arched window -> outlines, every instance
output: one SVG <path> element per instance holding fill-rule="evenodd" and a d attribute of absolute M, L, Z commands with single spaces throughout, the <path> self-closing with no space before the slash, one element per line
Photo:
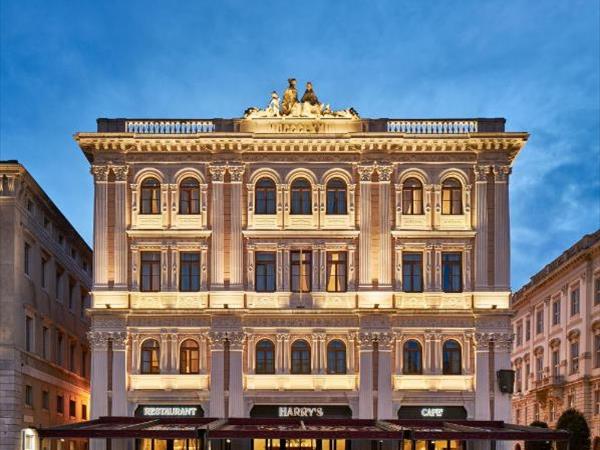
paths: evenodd
<path fill-rule="evenodd" d="M 423 187 L 421 182 L 415 178 L 409 178 L 403 183 L 402 190 L 402 214 L 407 215 L 423 215 Z"/>
<path fill-rule="evenodd" d="M 141 354 L 141 374 L 160 374 L 160 348 L 158 342 L 154 339 L 148 339 L 142 343 Z"/>
<path fill-rule="evenodd" d="M 147 178 L 143 180 L 141 187 L 141 214 L 160 214 L 160 182 L 155 178 Z"/>
<path fill-rule="evenodd" d="M 197 342 L 191 339 L 187 339 L 181 344 L 180 351 L 180 374 L 199 374 L 199 347 Z"/>
<path fill-rule="evenodd" d="M 179 214 L 200 214 L 200 188 L 198 180 L 194 178 L 188 177 L 181 182 L 179 186 Z"/>
<path fill-rule="evenodd" d="M 422 350 L 421 345 L 418 341 L 414 340 L 409 340 L 404 344 L 403 351 L 403 374 L 422 374 Z"/>
<path fill-rule="evenodd" d="M 328 343 L 327 348 L 327 374 L 344 374 L 347 372 L 346 365 L 346 346 L 342 341 L 338 340 L 333 340 Z"/>
<path fill-rule="evenodd" d="M 347 185 L 341 178 L 334 178 L 327 182 L 326 188 L 327 192 L 326 214 L 331 215 L 343 215 L 347 214 Z"/>
<path fill-rule="evenodd" d="M 449 178 L 442 182 L 442 214 L 447 215 L 459 215 L 463 213 L 462 202 L 462 185 L 456 178 Z"/>
<path fill-rule="evenodd" d="M 264 339 L 259 341 L 256 345 L 256 350 L 255 357 L 256 361 L 255 368 L 255 373 L 260 374 L 275 374 L 275 351 L 273 342 L 267 339 Z"/>
<path fill-rule="evenodd" d="M 454 340 L 447 340 L 443 346 L 443 374 L 454 375 L 460 375 L 462 371 L 461 348 L 458 342 Z"/>
<path fill-rule="evenodd" d="M 299 178 L 294 180 L 291 186 L 291 209 L 289 213 L 299 215 L 308 215 L 312 214 L 311 197 L 311 184 L 304 178 Z"/>
<path fill-rule="evenodd" d="M 256 183 L 255 190 L 255 214 L 276 214 L 276 189 L 275 184 L 270 178 L 262 178 Z"/>
<path fill-rule="evenodd" d="M 308 343 L 304 340 L 296 340 L 292 345 L 291 357 L 292 361 L 291 373 L 296 374 L 311 374 L 310 347 Z"/>

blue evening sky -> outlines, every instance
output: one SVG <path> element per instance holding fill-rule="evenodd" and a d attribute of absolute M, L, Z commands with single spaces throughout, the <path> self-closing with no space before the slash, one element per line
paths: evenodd
<path fill-rule="evenodd" d="M 365 117 L 507 117 L 508 130 L 531 132 L 530 141 L 515 162 L 511 183 L 513 288 L 519 288 L 530 276 L 582 236 L 600 227 L 600 14 L 598 1 L 351 1 L 164 1 L 55 1 L 1 0 L 0 159 L 20 159 L 87 241 L 91 243 L 93 194 L 88 164 L 71 137 L 76 131 L 94 131 L 96 117 L 238 117 L 248 105 L 265 105 L 272 89 L 283 90 L 290 75 L 301 83 L 312 79 L 319 98 L 337 108 L 353 106 Z"/>

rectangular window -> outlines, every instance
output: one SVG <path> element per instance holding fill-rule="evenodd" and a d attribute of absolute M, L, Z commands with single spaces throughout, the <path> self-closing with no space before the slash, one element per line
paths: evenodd
<path fill-rule="evenodd" d="M 70 311 L 74 311 L 75 293 L 75 287 L 76 283 L 74 279 L 71 277 L 69 277 L 68 290 L 69 288 L 68 295 L 68 307 Z"/>
<path fill-rule="evenodd" d="M 256 252 L 255 257 L 255 287 L 257 292 L 274 292 L 276 289 L 276 256 L 274 252 Z"/>
<path fill-rule="evenodd" d="M 64 412 L 64 399 L 62 395 L 57 395 L 56 398 L 56 412 L 59 414 L 63 414 Z"/>
<path fill-rule="evenodd" d="M 326 288 L 327 292 L 345 292 L 347 289 L 347 252 L 327 252 L 327 256 L 326 277 L 327 277 Z"/>
<path fill-rule="evenodd" d="M 552 306 L 552 326 L 560 324 L 561 319 L 560 314 L 561 316 L 561 303 L 560 299 L 557 299 L 553 301 Z"/>
<path fill-rule="evenodd" d="M 82 404 L 81 407 L 81 419 L 83 420 L 87 420 L 87 406 L 86 404 Z"/>
<path fill-rule="evenodd" d="M 33 387 L 29 385 L 25 385 L 25 405 L 29 407 L 33 407 Z"/>
<path fill-rule="evenodd" d="M 570 373 L 573 374 L 577 373 L 579 370 L 579 341 L 575 341 L 571 342 L 570 346 L 570 350 L 571 368 Z"/>
<path fill-rule="evenodd" d="M 25 349 L 28 353 L 33 351 L 33 318 L 26 316 L 25 325 L 26 325 L 25 330 Z"/>
<path fill-rule="evenodd" d="M 552 373 L 553 377 L 558 378 L 560 375 L 560 356 L 559 351 L 560 350 L 556 349 L 552 351 Z"/>
<path fill-rule="evenodd" d="M 55 276 L 55 297 L 57 301 L 61 301 L 62 303 L 62 278 L 64 273 L 64 269 L 61 267 L 57 265 L 56 267 Z"/>
<path fill-rule="evenodd" d="M 73 400 L 69 400 L 69 415 L 71 418 L 75 418 L 76 416 L 76 402 Z"/>
<path fill-rule="evenodd" d="M 537 381 L 541 381 L 543 377 L 543 357 L 544 356 L 540 355 L 536 357 L 536 379 Z"/>
<path fill-rule="evenodd" d="M 141 291 L 146 292 L 159 292 L 161 285 L 161 275 L 160 270 L 161 256 L 159 252 L 141 252 Z"/>
<path fill-rule="evenodd" d="M 57 364 L 62 366 L 63 364 L 63 345 L 64 337 L 62 332 L 58 332 L 57 335 L 56 359 Z"/>
<path fill-rule="evenodd" d="M 85 316 L 86 304 L 88 296 L 88 292 L 82 289 L 80 293 L 80 311 L 79 311 L 81 320 L 82 318 L 83 320 Z"/>
<path fill-rule="evenodd" d="M 41 285 L 43 288 L 47 288 L 47 277 L 48 261 L 48 257 L 42 255 L 41 260 L 40 275 L 41 273 Z"/>
<path fill-rule="evenodd" d="M 529 318 L 526 320 L 525 333 L 525 340 L 526 342 L 530 341 L 531 337 L 531 321 Z"/>
<path fill-rule="evenodd" d="M 523 341 L 523 337 L 522 322 L 520 322 L 517 324 L 516 331 L 516 343 L 517 347 L 520 347 L 522 345 Z"/>
<path fill-rule="evenodd" d="M 462 260 L 461 253 L 442 253 L 442 266 L 443 288 L 444 292 L 462 292 Z"/>
<path fill-rule="evenodd" d="M 579 314 L 580 310 L 580 291 L 579 287 L 578 287 L 571 289 L 570 315 L 573 316 Z"/>
<path fill-rule="evenodd" d="M 24 273 L 28 275 L 30 275 L 30 265 L 31 253 L 31 249 L 30 245 L 26 242 L 25 241 L 24 248 Z"/>
<path fill-rule="evenodd" d="M 539 421 L 540 417 L 539 412 L 539 405 L 536 401 L 536 403 L 534 403 L 534 419 L 535 421 Z"/>
<path fill-rule="evenodd" d="M 594 338 L 594 367 L 596 368 L 600 368 L 600 335 L 595 335 Z"/>
<path fill-rule="evenodd" d="M 555 413 L 554 402 L 550 401 L 548 403 L 548 410 L 549 420 L 550 422 L 554 422 L 555 418 Z"/>
<path fill-rule="evenodd" d="M 542 334 L 544 331 L 544 314 L 543 305 L 541 308 L 536 311 L 536 334 Z"/>
<path fill-rule="evenodd" d="M 180 291 L 185 292 L 196 292 L 200 290 L 200 254 L 196 252 L 184 252 L 180 254 Z"/>
<path fill-rule="evenodd" d="M 42 357 L 46 359 L 50 358 L 49 357 L 49 331 L 48 327 L 44 326 L 43 325 L 42 332 Z"/>
<path fill-rule="evenodd" d="M 402 270 L 403 282 L 402 286 L 404 292 L 423 292 L 423 280 L 422 267 L 423 269 L 422 253 L 402 253 Z"/>
<path fill-rule="evenodd" d="M 82 377 L 87 377 L 87 350 L 83 349 L 82 348 L 81 357 L 81 361 L 80 372 Z"/>
<path fill-rule="evenodd" d="M 42 408 L 45 410 L 49 410 L 49 392 L 45 390 L 43 390 L 42 393 Z"/>
<path fill-rule="evenodd" d="M 515 391 L 517 392 L 521 392 L 522 388 L 521 372 L 521 368 L 519 367 L 517 367 L 515 371 Z"/>
<path fill-rule="evenodd" d="M 520 409 L 516 409 L 515 412 L 515 421 L 517 425 L 520 424 L 521 414 L 521 413 Z"/>
<path fill-rule="evenodd" d="M 600 303 L 600 276 L 597 276 L 594 281 L 594 305 L 599 305 Z"/>
<path fill-rule="evenodd" d="M 298 250 L 290 252 L 290 259 L 291 291 L 294 292 L 311 292 L 312 265 L 312 252 L 309 250 Z"/>
<path fill-rule="evenodd" d="M 600 415 L 600 390 L 598 389 L 594 391 L 594 415 Z"/>
<path fill-rule="evenodd" d="M 529 362 L 527 362 L 525 366 L 525 372 L 524 385 L 524 389 L 527 390 L 529 389 L 529 383 L 531 371 Z"/>
<path fill-rule="evenodd" d="M 76 346 L 74 342 L 71 342 L 69 348 L 69 369 L 71 372 L 75 372 L 75 362 L 76 350 Z"/>
<path fill-rule="evenodd" d="M 569 394 L 567 397 L 567 407 L 569 408 L 573 408 L 574 406 L 574 398 L 575 398 L 574 394 Z"/>

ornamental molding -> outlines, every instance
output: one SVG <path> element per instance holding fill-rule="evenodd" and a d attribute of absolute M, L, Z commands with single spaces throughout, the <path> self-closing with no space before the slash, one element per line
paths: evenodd
<path fill-rule="evenodd" d="M 213 183 L 223 183 L 224 181 L 225 174 L 227 169 L 227 166 L 210 166 L 208 169 Z"/>
<path fill-rule="evenodd" d="M 243 166 L 228 166 L 228 171 L 230 175 L 232 184 L 233 183 L 241 183 L 243 180 L 243 175 L 245 171 L 245 167 Z"/>
<path fill-rule="evenodd" d="M 487 182 L 487 175 L 490 173 L 491 167 L 490 165 L 474 165 L 473 169 L 475 176 L 475 181 L 478 182 Z"/>
<path fill-rule="evenodd" d="M 508 177 L 510 174 L 512 170 L 510 166 L 504 165 L 495 165 L 493 166 L 492 167 L 492 172 L 494 175 L 496 181 L 499 182 L 503 182 L 507 181 Z"/>
<path fill-rule="evenodd" d="M 357 167 L 357 171 L 359 175 L 360 182 L 364 183 L 371 182 L 372 175 L 375 170 L 375 166 L 373 165 L 358 165 Z"/>
<path fill-rule="evenodd" d="M 172 311 L 164 312 L 166 313 L 153 316 L 139 315 L 133 316 L 129 316 L 128 321 L 128 327 L 153 328 L 165 326 L 172 327 L 190 327 L 203 328 L 210 327 L 211 323 L 211 319 L 210 316 L 195 316 L 191 315 L 183 316 L 174 316 Z"/>
<path fill-rule="evenodd" d="M 94 351 L 98 351 L 107 350 L 109 341 L 111 336 L 111 332 L 101 331 L 87 331 L 87 337 L 90 348 Z"/>
<path fill-rule="evenodd" d="M 319 328 L 338 327 L 343 328 L 358 327 L 359 323 L 358 317 L 354 316 L 347 317 L 244 317 L 244 326 L 255 328 L 279 328 L 283 327 L 292 329 L 297 328 Z"/>
<path fill-rule="evenodd" d="M 109 166 L 107 166 L 93 165 L 90 170 L 91 173 L 94 177 L 95 182 L 107 182 L 108 180 L 109 170 Z"/>
<path fill-rule="evenodd" d="M 127 176 L 129 171 L 129 167 L 126 165 L 122 165 L 124 166 L 110 166 L 115 176 L 115 181 L 120 182 L 126 182 L 127 180 Z"/>

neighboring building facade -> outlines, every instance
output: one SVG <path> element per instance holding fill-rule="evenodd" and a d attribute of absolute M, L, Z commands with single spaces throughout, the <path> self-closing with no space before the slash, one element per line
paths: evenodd
<path fill-rule="evenodd" d="M 286 105 L 287 90 L 281 110 L 273 101 L 267 110 L 249 109 L 244 119 L 186 120 L 99 119 L 97 132 L 76 134 L 76 139 L 91 164 L 95 183 L 94 287 L 92 295 L 92 415 L 202 415 L 214 417 L 278 417 L 307 416 L 371 418 L 510 418 L 510 396 L 497 388 L 496 370 L 510 368 L 510 314 L 508 178 L 513 159 L 526 142 L 529 134 L 505 132 L 503 119 L 443 120 L 360 119 L 353 110 L 331 112 L 320 104 L 305 100 L 301 110 Z"/>
<path fill-rule="evenodd" d="M 90 410 L 89 380 L 90 356 L 86 335 L 90 321 L 84 314 L 92 284 L 92 251 L 22 165 L 15 161 L 0 161 L 0 307 L 0 420 L 1 426 L 0 443 L 3 448 L 30 448 L 32 437 L 26 428 L 64 424 L 88 419 Z"/>
<path fill-rule="evenodd" d="M 515 337 L 512 362 L 515 373 L 515 393 L 513 397 L 513 422 L 527 425 L 536 419 L 546 422 L 553 427 L 563 411 L 569 408 L 575 408 L 584 414 L 592 431 L 595 448 L 599 448 L 600 434 L 600 229 L 594 233 L 587 235 L 532 277 L 530 281 L 512 296 L 512 306 L 514 310 L 513 327 Z"/>

